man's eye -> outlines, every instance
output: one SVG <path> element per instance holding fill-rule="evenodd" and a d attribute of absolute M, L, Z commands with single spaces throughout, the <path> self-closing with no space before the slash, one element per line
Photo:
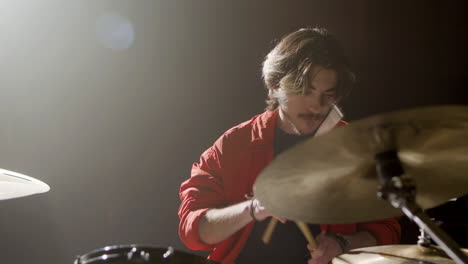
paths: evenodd
<path fill-rule="evenodd" d="M 336 90 L 328 90 L 330 91 L 327 91 L 323 94 L 327 97 L 335 97 L 336 95 Z"/>
<path fill-rule="evenodd" d="M 304 93 L 305 95 L 309 95 L 313 93 L 315 90 L 314 88 L 308 88 L 310 89 L 305 89 Z"/>

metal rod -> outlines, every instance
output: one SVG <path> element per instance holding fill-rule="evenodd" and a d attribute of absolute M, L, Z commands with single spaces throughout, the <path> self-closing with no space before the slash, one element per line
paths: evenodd
<path fill-rule="evenodd" d="M 430 219 L 423 211 L 421 208 L 414 203 L 409 203 L 401 206 L 402 211 L 414 222 L 421 228 L 425 230 L 430 236 L 447 254 L 451 258 L 458 264 L 468 264 L 468 257 L 460 250 L 460 246 L 452 239 L 440 228 L 434 223 Z"/>
<path fill-rule="evenodd" d="M 415 202 L 416 192 L 416 187 L 411 178 L 405 174 L 397 153 L 397 149 L 392 149 L 375 154 L 377 176 L 381 184 L 379 187 L 378 196 L 385 200 L 389 201 L 395 208 L 399 208 L 414 222 L 421 228 L 425 230 L 436 243 L 458 264 L 468 264 L 468 256 L 464 255 L 457 243 L 453 240 L 441 229 L 434 223 L 430 219 L 423 211 L 421 207 Z"/>

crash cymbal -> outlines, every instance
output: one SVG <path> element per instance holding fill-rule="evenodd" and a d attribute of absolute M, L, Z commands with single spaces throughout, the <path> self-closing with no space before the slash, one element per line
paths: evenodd
<path fill-rule="evenodd" d="M 335 257 L 332 261 L 333 264 L 354 264 L 358 263 L 379 264 L 394 264 L 403 263 L 407 264 L 436 263 L 447 263 L 445 264 L 456 263 L 448 257 L 440 248 L 435 246 L 423 247 L 416 245 L 390 245 L 386 246 L 379 246 L 356 249 L 344 254 Z M 463 253 L 468 256 L 468 249 L 462 249 Z"/>
<path fill-rule="evenodd" d="M 0 169 L 0 200 L 16 198 L 46 192 L 50 190 L 50 188 L 47 184 L 43 182 L 28 176 L 8 170 Z"/>
<path fill-rule="evenodd" d="M 416 188 L 416 202 L 423 208 L 431 208 L 453 198 L 468 193 L 468 106 L 438 106 L 411 109 L 377 115 L 351 123 L 349 126 L 339 127 L 326 134 L 306 140 L 279 155 L 273 162 L 262 171 L 254 185 L 254 196 L 273 214 L 293 220 L 300 220 L 310 223 L 346 223 L 366 221 L 401 215 L 401 211 L 392 207 L 388 202 L 378 199 L 377 192 L 379 182 L 376 175 L 374 155 L 383 151 L 395 149 L 407 175 L 413 178 Z"/>

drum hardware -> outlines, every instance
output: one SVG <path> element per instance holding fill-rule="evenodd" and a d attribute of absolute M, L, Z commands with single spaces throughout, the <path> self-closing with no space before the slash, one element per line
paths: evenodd
<path fill-rule="evenodd" d="M 94 250 L 85 254 L 76 257 L 74 264 L 100 264 L 104 263 L 125 264 L 137 263 L 160 264 L 217 264 L 215 262 L 208 260 L 204 257 L 176 250 L 171 247 L 163 248 L 165 247 L 155 247 L 147 245 L 142 245 L 132 244 L 130 245 L 117 245 L 109 246 Z"/>
<path fill-rule="evenodd" d="M 417 246 L 418 245 L 422 247 L 429 247 L 434 244 L 432 244 L 430 235 L 423 229 L 425 228 L 420 228 L 419 230 L 419 234 L 417 242 Z M 442 222 L 440 221 L 434 220 L 436 219 L 432 218 L 430 220 L 440 227 L 442 224 Z"/>
<path fill-rule="evenodd" d="M 254 195 L 266 209 L 275 215 L 291 220 L 312 223 L 353 223 L 381 219 L 405 214 L 420 227 L 424 229 L 443 250 L 458 263 L 468 263 L 467 258 L 459 251 L 460 247 L 439 228 L 424 214 L 423 209 L 431 208 L 446 202 L 447 200 L 467 194 L 468 179 L 462 172 L 468 170 L 468 106 L 436 106 L 411 109 L 382 114 L 354 122 L 349 126 L 337 128 L 324 135 L 306 140 L 281 154 L 261 172 L 254 185 Z M 377 199 L 376 190 L 378 194 L 382 199 Z"/>
<path fill-rule="evenodd" d="M 389 201 L 395 208 L 399 208 L 404 212 L 406 216 L 418 225 L 422 229 L 427 232 L 430 236 L 456 263 L 463 264 L 468 264 L 468 257 L 462 253 L 458 244 L 453 240 L 440 228 L 434 223 L 430 219 L 423 211 L 421 207 L 415 201 L 416 188 L 411 178 L 406 176 L 399 160 L 396 150 L 390 150 L 388 151 L 379 153 L 375 155 L 377 175 L 381 183 L 378 192 L 378 196 L 382 199 Z"/>
<path fill-rule="evenodd" d="M 428 233 L 423 230 L 425 229 L 421 228 L 420 229 L 420 235 L 418 237 L 417 245 L 425 247 L 429 247 L 431 244 L 431 239 Z"/>

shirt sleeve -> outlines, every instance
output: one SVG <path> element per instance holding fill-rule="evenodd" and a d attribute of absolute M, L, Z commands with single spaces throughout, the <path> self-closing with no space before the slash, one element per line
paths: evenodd
<path fill-rule="evenodd" d="M 377 240 L 378 244 L 379 245 L 396 244 L 400 242 L 401 234 L 401 228 L 399 223 L 398 218 L 392 217 L 393 218 L 388 218 L 376 221 L 361 223 L 358 224 L 357 229 L 360 231 L 367 231 L 374 235 Z"/>
<path fill-rule="evenodd" d="M 201 241 L 199 234 L 199 222 L 202 216 L 211 208 L 219 208 L 225 206 L 226 202 L 225 196 L 223 190 L 223 182 L 219 174 L 221 166 L 220 163 L 220 152 L 216 145 L 211 147 L 201 155 L 199 163 L 194 163 L 192 169 L 190 178 L 181 184 L 179 195 L 181 200 L 181 204 L 178 213 L 180 219 L 179 228 L 179 235 L 182 241 L 189 249 L 209 251 L 213 249 L 215 245 L 208 245 Z"/>

